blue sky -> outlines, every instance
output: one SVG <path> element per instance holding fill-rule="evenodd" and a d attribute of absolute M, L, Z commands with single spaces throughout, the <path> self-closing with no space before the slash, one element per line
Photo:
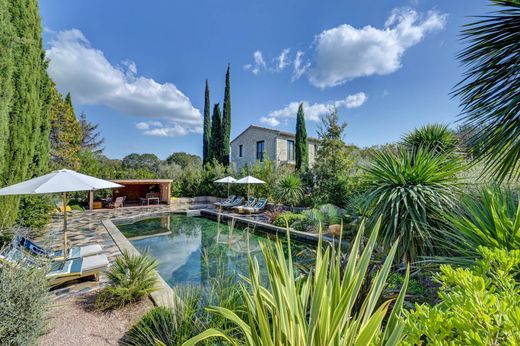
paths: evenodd
<path fill-rule="evenodd" d="M 129 1 L 40 1 L 45 44 L 50 62 L 49 71 L 61 92 L 71 91 L 77 112 L 85 111 L 90 120 L 99 124 L 106 141 L 105 155 L 118 159 L 132 152 L 152 152 L 163 158 L 176 150 L 201 154 L 201 113 L 203 109 L 205 78 L 209 79 L 212 103 L 222 102 L 226 67 L 231 63 L 232 138 L 252 123 L 293 131 L 295 123 L 295 108 L 298 102 L 305 102 L 308 133 L 314 136 L 319 117 L 333 105 L 337 106 L 341 119 L 348 123 L 346 142 L 366 146 L 394 141 L 407 131 L 429 122 L 454 123 L 458 110 L 457 101 L 450 98 L 449 92 L 460 79 L 462 71 L 454 55 L 462 48 L 458 38 L 461 25 L 469 21 L 468 16 L 484 14 L 490 9 L 487 1 L 430 1 L 426 0 L 404 1 L 238 1 Z"/>

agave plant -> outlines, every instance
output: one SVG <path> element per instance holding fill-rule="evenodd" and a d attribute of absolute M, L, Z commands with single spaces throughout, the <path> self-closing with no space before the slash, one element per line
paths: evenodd
<path fill-rule="evenodd" d="M 419 128 L 418 128 L 402 137 L 402 141 L 405 146 L 414 151 L 416 151 L 420 148 L 437 153 L 451 153 L 456 149 L 457 143 L 457 138 L 453 132 L 445 125 L 441 124 L 428 124 Z"/>
<path fill-rule="evenodd" d="M 367 192 L 365 196 L 365 207 L 373 223 L 381 215 L 383 222 L 380 241 L 387 250 L 399 238 L 400 244 L 398 251 L 398 258 L 407 261 L 415 261 L 419 256 L 435 254 L 434 238 L 439 235 L 437 229 L 442 222 L 440 215 L 444 211 L 452 209 L 455 205 L 458 181 L 455 176 L 463 167 L 460 161 L 451 155 L 443 154 L 436 154 L 421 148 L 414 152 L 402 149 L 395 153 L 388 151 L 376 153 L 370 165 L 364 168 L 364 178 L 367 188 Z"/>
<path fill-rule="evenodd" d="M 483 125 L 480 131 L 475 131 L 471 139 L 475 149 L 474 153 L 476 157 L 488 163 L 491 171 L 498 179 L 516 178 L 520 177 L 520 90 L 520 81 L 518 69 L 520 60 L 520 2 L 513 0 L 492 0 L 493 4 L 499 6 L 499 10 L 476 21 L 467 25 L 462 33 L 463 40 L 469 44 L 458 57 L 466 67 L 464 79 L 456 86 L 455 95 L 459 97 L 463 112 L 461 118 L 469 127 L 477 127 Z"/>
<path fill-rule="evenodd" d="M 273 246 L 270 242 L 262 243 L 262 251 L 268 274 L 268 287 L 263 287 L 257 258 L 249 257 L 249 276 L 241 286 L 241 294 L 245 304 L 245 317 L 239 317 L 240 312 L 214 306 L 207 308 L 212 312 L 225 317 L 237 325 L 243 336 L 243 340 L 237 340 L 224 331 L 216 329 L 209 329 L 184 343 L 184 346 L 194 345 L 210 338 L 220 338 L 233 345 L 263 346 L 294 345 L 368 345 L 372 343 L 391 345 L 397 345 L 402 337 L 403 323 L 399 317 L 401 312 L 408 281 L 408 273 L 399 295 L 390 311 L 390 300 L 380 303 L 381 294 L 390 271 L 398 243 L 394 243 L 383 265 L 372 281 L 371 288 L 365 297 L 359 310 L 354 310 L 374 249 L 380 224 L 377 223 L 365 247 L 360 254 L 360 245 L 364 228 L 363 224 L 353 242 L 347 266 L 342 274 L 340 251 L 332 247 L 327 247 L 323 252 L 321 239 L 317 247 L 315 271 L 304 277 L 298 276 L 293 267 L 290 243 L 287 259 L 279 239 Z"/>
<path fill-rule="evenodd" d="M 455 212 L 446 215 L 450 226 L 446 245 L 451 247 L 463 257 L 456 260 L 473 259 L 478 258 L 477 250 L 479 246 L 509 250 L 520 250 L 520 206 L 518 194 L 509 188 L 503 188 L 496 186 L 479 189 L 476 195 L 471 194 L 462 199 L 461 208 Z"/>
<path fill-rule="evenodd" d="M 280 180 L 277 182 L 276 189 L 275 193 L 278 200 L 282 202 L 293 206 L 297 204 L 302 200 L 303 196 L 303 188 L 301 179 L 296 175 L 288 173 L 282 176 Z"/>

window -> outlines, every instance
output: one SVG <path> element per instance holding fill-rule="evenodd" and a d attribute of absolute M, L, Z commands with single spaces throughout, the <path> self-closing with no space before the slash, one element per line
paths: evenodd
<path fill-rule="evenodd" d="M 258 141 L 256 144 L 257 149 L 256 152 L 256 159 L 261 162 L 265 161 L 264 160 L 264 146 L 265 142 L 263 141 Z"/>
<path fill-rule="evenodd" d="M 243 157 L 243 145 L 239 145 L 239 157 Z"/>
<path fill-rule="evenodd" d="M 287 140 L 287 160 L 289 161 L 293 161 L 295 158 L 295 148 L 294 144 L 295 144 L 293 140 Z"/>
<path fill-rule="evenodd" d="M 314 153 L 316 156 L 318 149 L 318 145 L 314 144 Z"/>

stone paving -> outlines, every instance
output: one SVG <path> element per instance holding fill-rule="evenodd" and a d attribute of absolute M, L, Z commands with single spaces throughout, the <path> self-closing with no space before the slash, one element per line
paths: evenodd
<path fill-rule="evenodd" d="M 113 209 L 108 209 L 80 212 L 73 212 L 68 214 L 68 247 L 96 244 L 100 244 L 108 258 L 110 263 L 113 263 L 116 256 L 120 254 L 120 250 L 111 237 L 102 223 L 103 220 L 124 219 L 131 219 L 137 217 L 145 217 L 158 213 L 174 211 L 179 211 L 187 209 L 176 206 L 159 205 L 161 206 L 139 207 L 132 207 Z M 87 292 L 101 288 L 107 284 L 107 280 L 106 273 L 102 272 L 99 282 L 84 279 L 77 282 L 73 281 L 58 287 L 52 291 L 57 299 Z M 63 247 L 63 217 L 53 219 L 55 220 L 49 225 L 49 231 L 43 241 L 55 249 L 59 249 Z M 206 207 L 204 206 L 194 206 L 197 207 Z"/>

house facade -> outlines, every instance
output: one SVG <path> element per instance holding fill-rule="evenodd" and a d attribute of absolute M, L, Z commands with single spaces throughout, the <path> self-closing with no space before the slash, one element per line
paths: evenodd
<path fill-rule="evenodd" d="M 293 133 L 268 128 L 256 125 L 251 125 L 231 141 L 231 160 L 239 168 L 244 165 L 253 164 L 257 161 L 262 162 L 266 159 L 268 159 L 277 165 L 284 165 L 295 166 L 295 134 Z M 313 166 L 319 143 L 318 139 L 310 137 L 307 138 L 308 145 L 309 165 Z"/>

